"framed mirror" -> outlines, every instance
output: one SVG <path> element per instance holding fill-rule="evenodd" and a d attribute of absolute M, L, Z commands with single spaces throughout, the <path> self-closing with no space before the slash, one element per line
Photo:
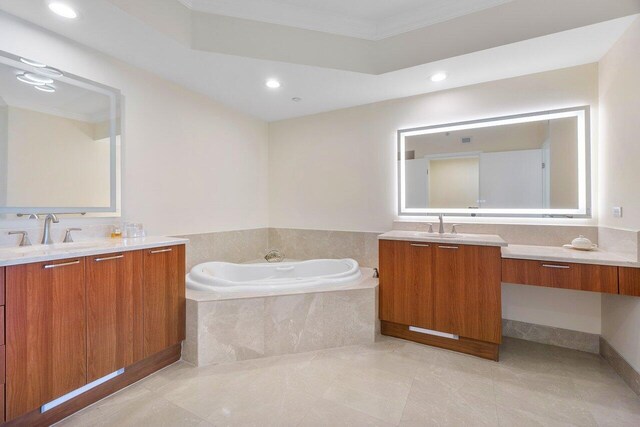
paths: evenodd
<path fill-rule="evenodd" d="M 590 198 L 590 127 L 589 106 L 572 108 L 399 130 L 398 135 L 398 150 L 399 216 L 413 216 L 443 214 L 482 216 L 548 216 L 587 217 L 591 215 Z"/>
<path fill-rule="evenodd" d="M 120 108 L 121 96 L 118 90 L 74 75 L 28 58 L 24 58 L 0 51 L 0 214 L 62 213 L 119 213 L 120 181 Z"/>

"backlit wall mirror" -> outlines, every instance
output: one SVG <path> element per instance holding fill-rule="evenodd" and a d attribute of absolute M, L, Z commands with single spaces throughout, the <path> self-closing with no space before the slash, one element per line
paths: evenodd
<path fill-rule="evenodd" d="M 481 216 L 556 216 L 585 217 L 590 215 L 590 151 L 589 106 L 565 109 L 400 130 L 398 131 L 399 215 L 432 215 L 436 213 Z"/>
<path fill-rule="evenodd" d="M 22 58 L 0 50 L 0 214 L 58 213 L 117 213 L 119 204 L 120 158 L 120 94 L 117 90 L 48 66 L 28 58 Z"/>

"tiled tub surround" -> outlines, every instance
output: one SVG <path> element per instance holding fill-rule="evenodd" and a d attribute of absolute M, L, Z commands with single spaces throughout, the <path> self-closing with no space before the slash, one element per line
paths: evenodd
<path fill-rule="evenodd" d="M 192 267 L 201 263 L 211 261 L 217 261 L 237 263 L 241 263 L 262 258 L 270 248 L 269 243 L 269 229 L 265 228 L 253 229 L 229 231 L 195 234 L 180 236 L 189 239 L 189 243 L 187 246 L 187 259 L 186 270 L 190 271 Z"/>
<path fill-rule="evenodd" d="M 333 288 L 307 293 L 303 290 L 288 294 L 256 297 L 239 294 L 216 294 L 187 290 L 187 336 L 183 349 L 183 359 L 197 366 L 202 366 L 225 362 L 253 359 L 351 345 L 372 343 L 375 337 L 377 314 L 377 279 L 372 279 L 372 269 L 362 269 L 363 277 L 353 284 L 339 289 Z"/>

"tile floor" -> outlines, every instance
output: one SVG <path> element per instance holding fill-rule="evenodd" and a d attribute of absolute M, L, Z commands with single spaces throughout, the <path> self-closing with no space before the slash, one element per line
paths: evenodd
<path fill-rule="evenodd" d="M 640 426 L 640 398 L 632 392 L 605 361 L 596 355 L 507 338 L 501 350 L 501 362 L 497 363 L 391 338 L 382 337 L 374 344 L 195 368 L 183 362 L 179 362 L 62 421 L 59 426 L 341 426 L 570 426 Z"/>

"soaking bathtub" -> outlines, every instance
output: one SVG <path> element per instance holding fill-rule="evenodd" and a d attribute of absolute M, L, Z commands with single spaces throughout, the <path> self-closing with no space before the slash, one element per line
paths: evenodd
<path fill-rule="evenodd" d="M 358 262 L 352 259 L 318 259 L 309 261 L 248 264 L 237 264 L 222 262 L 208 262 L 197 265 L 186 275 L 186 288 L 198 291 L 209 291 L 219 293 L 226 293 L 249 292 L 257 294 L 263 293 L 272 293 L 280 291 L 306 290 L 310 292 L 323 287 L 338 287 L 342 284 L 349 284 L 361 278 L 362 274 Z"/>

